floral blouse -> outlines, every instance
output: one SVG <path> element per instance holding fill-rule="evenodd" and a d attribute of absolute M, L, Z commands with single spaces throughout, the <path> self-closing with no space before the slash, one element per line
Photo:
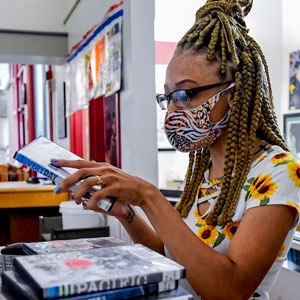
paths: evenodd
<path fill-rule="evenodd" d="M 213 248 L 220 253 L 225 254 L 238 228 L 240 222 L 248 209 L 255 207 L 270 205 L 287 205 L 296 208 L 298 214 L 295 220 L 294 225 L 290 230 L 271 268 L 255 292 L 250 299 L 253 300 L 269 300 L 269 292 L 286 257 L 292 241 L 298 222 L 299 217 L 300 185 L 300 163 L 298 158 L 290 153 L 285 151 L 278 146 L 272 146 L 253 162 L 240 196 L 231 222 L 225 226 L 210 226 L 206 224 L 205 218 L 209 211 L 214 207 L 221 188 L 222 177 L 210 182 L 208 170 L 204 173 L 204 181 L 198 191 L 196 199 L 187 217 L 183 220 L 203 242 Z M 198 204 L 207 201 L 211 205 L 206 213 L 200 216 L 198 209 Z M 200 299 L 186 280 L 182 282 L 182 286 L 193 294 L 195 299 Z M 167 249 L 165 249 L 168 257 L 169 255 Z"/>

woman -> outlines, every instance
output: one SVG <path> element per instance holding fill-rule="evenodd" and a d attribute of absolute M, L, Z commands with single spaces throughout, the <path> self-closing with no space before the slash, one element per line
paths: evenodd
<path fill-rule="evenodd" d="M 107 164 L 82 161 L 52 161 L 58 166 L 74 167 L 80 169 L 61 183 L 56 192 L 64 191 L 81 179 L 87 177 L 73 195 L 79 203 L 87 190 L 97 183 L 103 187 L 85 204 L 88 209 L 101 211 L 97 206 L 98 201 L 107 197 L 119 198 L 110 214 L 118 218 L 130 235 L 132 239 L 172 258 L 187 268 L 187 288 L 205 299 L 254 299 L 269 300 L 269 292 L 290 246 L 298 219 L 300 176 L 300 165 L 296 158 L 290 153 L 279 131 L 273 108 L 272 95 L 267 66 L 260 48 L 249 35 L 243 18 L 250 10 L 253 3 L 249 0 L 209 0 L 197 13 L 196 22 L 179 43 L 166 72 L 165 95 L 156 96 L 160 106 L 167 109 L 165 124 L 166 135 L 175 149 L 190 153 L 190 161 L 186 175 L 186 184 L 179 205 L 174 209 L 156 187 Z M 134 206 L 141 207 L 154 227 L 153 231 L 134 210 Z"/>

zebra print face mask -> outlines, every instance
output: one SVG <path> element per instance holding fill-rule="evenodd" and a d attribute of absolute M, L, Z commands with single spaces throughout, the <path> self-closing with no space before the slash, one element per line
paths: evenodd
<path fill-rule="evenodd" d="M 171 145 L 177 150 L 183 152 L 187 152 L 199 150 L 199 149 L 208 147 L 214 143 L 226 128 L 231 115 L 231 107 L 222 119 L 216 122 L 212 122 L 209 117 L 211 111 L 224 93 L 236 84 L 232 83 L 226 88 L 199 106 L 189 110 L 182 110 L 167 112 L 166 116 L 164 129 L 167 137 Z"/>

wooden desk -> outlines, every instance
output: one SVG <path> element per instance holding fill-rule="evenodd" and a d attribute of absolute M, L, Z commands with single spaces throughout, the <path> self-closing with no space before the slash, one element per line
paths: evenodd
<path fill-rule="evenodd" d="M 42 215 L 57 214 L 59 205 L 63 201 L 68 201 L 68 193 L 64 193 L 57 195 L 53 194 L 54 185 L 28 184 L 25 182 L 0 182 L 0 245 L 18 242 L 31 242 L 40 240 L 39 223 L 39 216 Z"/>

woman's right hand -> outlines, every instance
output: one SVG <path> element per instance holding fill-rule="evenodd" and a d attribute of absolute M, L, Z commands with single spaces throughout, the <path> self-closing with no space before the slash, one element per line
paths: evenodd
<path fill-rule="evenodd" d="M 98 207 L 96 209 L 97 212 L 112 216 L 113 216 L 120 220 L 129 220 L 133 212 L 133 210 L 129 203 L 125 202 L 117 201 L 116 200 L 110 212 L 105 211 Z M 82 204 L 85 209 L 87 209 L 84 200 Z"/>
<path fill-rule="evenodd" d="M 131 217 L 129 216 L 132 214 L 133 210 L 129 203 L 126 202 L 116 201 L 115 202 L 112 209 L 108 212 L 98 207 L 96 211 L 100 213 L 102 213 L 106 215 L 113 216 L 120 220 L 126 220 Z M 75 201 L 78 205 L 82 204 L 84 209 L 88 210 L 86 204 L 88 200 L 82 199 L 79 203 L 78 200 L 75 200 L 75 196 L 73 192 L 71 195 L 70 193 L 70 199 Z"/>

